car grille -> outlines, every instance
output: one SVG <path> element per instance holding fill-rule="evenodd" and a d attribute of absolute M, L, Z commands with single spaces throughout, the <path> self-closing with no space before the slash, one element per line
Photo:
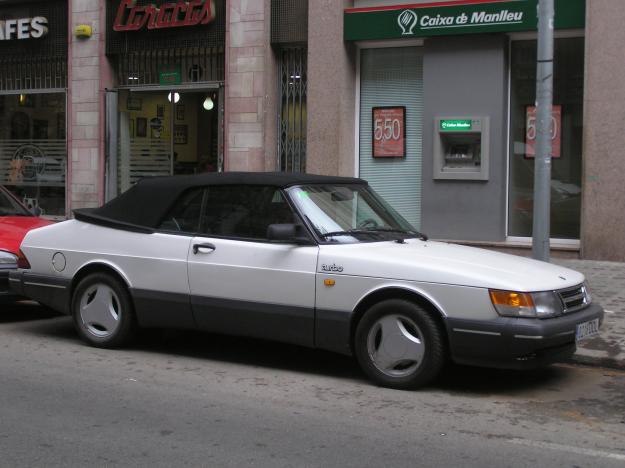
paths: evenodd
<path fill-rule="evenodd" d="M 563 304 L 565 314 L 573 312 L 583 308 L 590 303 L 590 297 L 584 285 L 583 284 L 575 287 L 557 291 Z"/>

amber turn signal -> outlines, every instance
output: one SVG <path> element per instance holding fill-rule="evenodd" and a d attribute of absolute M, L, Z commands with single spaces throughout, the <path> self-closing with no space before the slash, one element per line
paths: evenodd
<path fill-rule="evenodd" d="M 531 294 L 511 291 L 489 290 L 492 303 L 496 306 L 521 307 L 534 307 L 534 302 Z"/>
<path fill-rule="evenodd" d="M 325 279 L 324 281 L 324 285 L 327 286 L 334 286 L 335 284 L 335 280 L 331 279 Z"/>

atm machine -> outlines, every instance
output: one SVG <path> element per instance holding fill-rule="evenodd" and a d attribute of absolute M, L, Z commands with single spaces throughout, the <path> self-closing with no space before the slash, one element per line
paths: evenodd
<path fill-rule="evenodd" d="M 489 150 L 490 146 L 489 129 L 489 117 L 462 116 L 464 117 L 435 117 L 433 155 L 434 159 L 433 170 L 433 179 L 444 180 L 489 180 Z"/>

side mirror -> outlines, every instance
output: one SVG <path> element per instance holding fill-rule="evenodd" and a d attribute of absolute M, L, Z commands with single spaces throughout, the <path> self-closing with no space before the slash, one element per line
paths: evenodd
<path fill-rule="evenodd" d="M 293 224 L 270 224 L 267 229 L 267 238 L 272 241 L 279 241 L 295 243 L 301 245 L 310 245 L 313 243 L 305 231 L 304 226 Z"/>

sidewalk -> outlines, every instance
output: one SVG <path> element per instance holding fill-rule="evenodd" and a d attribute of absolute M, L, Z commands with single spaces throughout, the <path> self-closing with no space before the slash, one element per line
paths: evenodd
<path fill-rule="evenodd" d="M 571 358 L 572 362 L 591 365 L 625 369 L 625 263 L 605 262 L 584 260 L 552 259 L 554 263 L 579 271 L 586 276 L 594 300 L 599 302 L 605 309 L 605 319 L 599 336 L 583 341 L 579 344 L 577 353 Z"/>

